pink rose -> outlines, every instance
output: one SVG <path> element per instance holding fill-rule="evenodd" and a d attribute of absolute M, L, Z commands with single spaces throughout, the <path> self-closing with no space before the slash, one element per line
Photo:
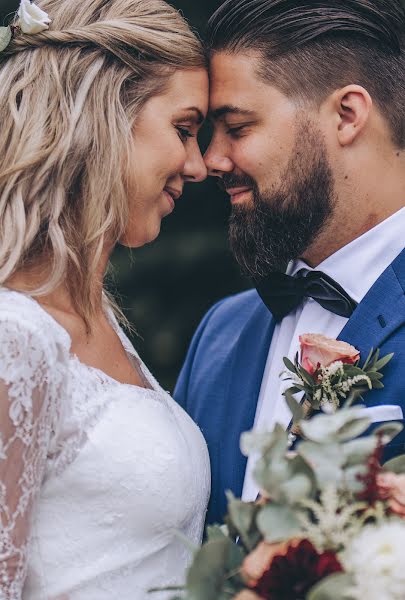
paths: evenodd
<path fill-rule="evenodd" d="M 347 364 L 353 364 L 360 358 L 360 352 L 350 344 L 327 337 L 320 334 L 305 334 L 299 337 L 301 349 L 301 365 L 312 375 L 320 366 L 327 367 L 337 360 Z"/>
<path fill-rule="evenodd" d="M 388 500 L 388 505 L 392 512 L 402 517 L 405 517 L 405 474 L 397 474 L 390 472 L 382 472 L 377 477 L 377 484 L 380 495 L 382 499 Z"/>

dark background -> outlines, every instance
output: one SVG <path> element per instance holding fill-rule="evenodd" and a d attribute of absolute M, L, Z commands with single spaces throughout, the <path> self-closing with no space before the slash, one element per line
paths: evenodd
<path fill-rule="evenodd" d="M 186 194 L 177 202 L 174 214 L 163 221 L 161 235 L 155 242 L 140 249 L 130 251 L 119 246 L 113 257 L 112 288 L 117 293 L 120 304 L 138 334 L 131 336 L 137 349 L 156 377 L 167 390 L 172 390 L 194 331 L 205 312 L 218 299 L 246 288 L 249 284 L 242 279 L 228 248 L 227 235 L 227 224 L 229 213 L 229 200 L 219 191 L 213 179 L 202 184 L 186 186 Z M 179 0 L 171 3 L 180 9 L 193 26 L 203 35 L 205 24 L 209 16 L 222 2 L 212 0 Z M 0 0 L 0 22 L 18 8 L 19 0 Z M 204 149 L 209 139 L 209 127 L 204 127 L 201 136 L 201 144 Z"/>

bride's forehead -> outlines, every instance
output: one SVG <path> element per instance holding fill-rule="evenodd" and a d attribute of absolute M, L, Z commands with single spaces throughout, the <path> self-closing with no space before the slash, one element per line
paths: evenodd
<path fill-rule="evenodd" d="M 173 74 L 162 92 L 150 98 L 145 104 L 141 113 L 144 117 L 148 114 L 157 116 L 158 114 L 176 116 L 180 112 L 189 119 L 194 121 L 199 125 L 202 123 L 206 116 L 208 109 L 209 90 L 208 75 L 207 71 L 203 69 L 198 70 L 178 71 Z"/>

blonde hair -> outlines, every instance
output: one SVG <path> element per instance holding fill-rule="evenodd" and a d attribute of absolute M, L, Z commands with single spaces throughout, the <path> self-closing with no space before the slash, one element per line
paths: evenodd
<path fill-rule="evenodd" d="M 47 294 L 65 281 L 76 309 L 88 325 L 98 306 L 94 291 L 94 275 L 107 239 L 115 243 L 124 232 L 127 220 L 128 200 L 126 180 L 131 153 L 133 123 L 148 98 L 162 92 L 176 69 L 206 67 L 206 58 L 201 44 L 179 12 L 161 0 L 43 0 L 38 3 L 52 18 L 50 30 L 34 35 L 17 34 L 0 59 L 0 285 L 5 284 L 15 274 L 32 268 L 44 261 L 50 269 L 43 281 L 29 293 L 36 295 Z"/>

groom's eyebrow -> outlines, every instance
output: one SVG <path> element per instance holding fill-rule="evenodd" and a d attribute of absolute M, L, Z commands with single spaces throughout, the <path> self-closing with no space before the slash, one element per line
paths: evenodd
<path fill-rule="evenodd" d="M 196 118 L 197 123 L 198 125 L 202 124 L 205 120 L 205 117 L 201 110 L 199 108 L 192 106 L 194 107 L 189 107 L 185 109 L 185 112 L 192 112 Z"/>
<path fill-rule="evenodd" d="M 217 120 L 225 116 L 230 115 L 234 115 L 246 117 L 254 117 L 255 115 L 254 111 L 243 109 L 239 107 L 232 105 L 225 105 L 209 112 L 209 117 L 214 120 Z"/>

